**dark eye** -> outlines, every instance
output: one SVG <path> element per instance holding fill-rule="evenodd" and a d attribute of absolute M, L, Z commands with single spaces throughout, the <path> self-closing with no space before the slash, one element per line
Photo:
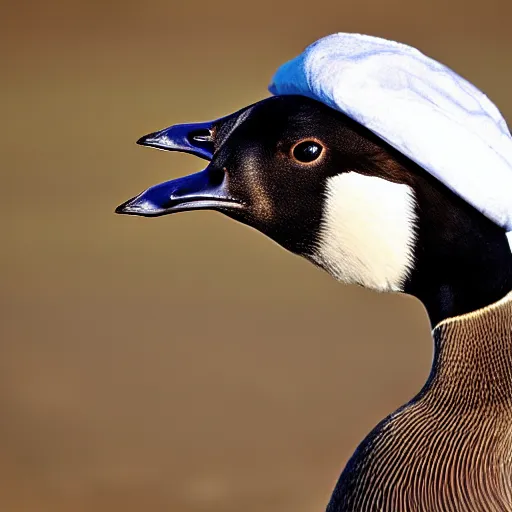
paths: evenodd
<path fill-rule="evenodd" d="M 292 153 L 294 158 L 298 161 L 302 163 L 309 163 L 319 158 L 322 152 L 323 148 L 320 144 L 314 141 L 303 141 L 298 144 L 293 148 Z"/>

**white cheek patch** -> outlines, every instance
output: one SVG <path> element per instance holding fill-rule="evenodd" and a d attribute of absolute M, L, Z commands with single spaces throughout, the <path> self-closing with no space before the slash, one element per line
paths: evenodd
<path fill-rule="evenodd" d="M 357 284 L 380 291 L 402 291 L 404 283 L 414 265 L 414 246 L 416 238 L 416 221 L 414 193 L 408 185 L 393 183 L 378 177 L 361 175 L 355 172 L 349 172 L 330 178 L 327 184 L 327 192 L 318 244 L 312 259 L 337 279 L 347 283 Z"/>

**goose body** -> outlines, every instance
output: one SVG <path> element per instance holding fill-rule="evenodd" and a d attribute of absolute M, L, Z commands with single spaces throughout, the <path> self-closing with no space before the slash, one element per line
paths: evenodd
<path fill-rule="evenodd" d="M 414 399 L 381 422 L 359 446 L 340 477 L 327 512 L 413 511 L 418 512 L 512 510 L 512 293 L 512 256 L 507 236 L 508 226 L 500 225 L 406 155 L 349 116 L 306 95 L 273 96 L 214 122 L 173 126 L 139 139 L 142 145 L 194 154 L 208 161 L 207 167 L 199 173 L 153 186 L 117 207 L 116 213 L 151 217 L 198 209 L 216 210 L 265 234 L 286 249 L 314 263 L 340 281 L 380 291 L 401 292 L 416 296 L 424 305 L 434 328 L 435 356 L 429 381 Z"/>
<path fill-rule="evenodd" d="M 422 390 L 414 399 L 382 421 L 357 448 L 340 477 L 328 507 L 327 512 L 390 512 L 403 511 L 426 512 L 462 511 L 481 512 L 500 512 L 512 510 L 512 292 L 501 301 L 477 311 L 441 322 L 434 330 L 435 354 L 430 377 Z"/>

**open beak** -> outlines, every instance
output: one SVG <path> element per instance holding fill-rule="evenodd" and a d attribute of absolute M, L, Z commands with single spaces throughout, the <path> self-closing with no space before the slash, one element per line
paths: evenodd
<path fill-rule="evenodd" d="M 208 160 L 212 160 L 213 150 L 212 128 L 213 122 L 207 122 L 205 123 L 181 124 L 172 126 L 157 132 L 146 135 L 140 138 L 136 143 L 140 145 L 152 147 L 163 150 L 184 152 L 192 154 Z"/>
<path fill-rule="evenodd" d="M 238 209 L 243 207 L 242 203 L 230 197 L 227 188 L 225 176 L 208 168 L 194 174 L 159 184 L 149 188 L 137 196 L 125 202 L 116 208 L 115 212 L 119 214 L 147 216 L 159 216 L 184 211 L 205 209 L 223 211 Z"/>

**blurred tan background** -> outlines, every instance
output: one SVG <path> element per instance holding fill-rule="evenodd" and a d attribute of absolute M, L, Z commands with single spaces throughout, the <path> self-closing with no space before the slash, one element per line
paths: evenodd
<path fill-rule="evenodd" d="M 348 456 L 379 420 L 414 395 L 428 374 L 432 352 L 428 322 L 422 306 L 412 298 L 377 294 L 339 284 L 259 234 L 218 214 L 201 212 L 149 220 L 114 216 L 115 206 L 152 184 L 203 168 L 203 162 L 190 156 L 159 152 L 134 145 L 139 136 L 177 122 L 210 120 L 267 96 L 266 86 L 277 66 L 319 37 L 337 31 L 355 31 L 397 39 L 416 46 L 449 65 L 484 89 L 510 119 L 512 112 L 512 32 L 510 28 L 512 5 L 508 0 L 415 2 L 410 0 L 292 1 L 262 0 L 258 2 L 95 1 L 39 2 L 7 2 L 1 10 L 1 180 L 0 465 L 0 510 L 29 512 L 134 511 L 227 512 L 322 511 Z"/>

